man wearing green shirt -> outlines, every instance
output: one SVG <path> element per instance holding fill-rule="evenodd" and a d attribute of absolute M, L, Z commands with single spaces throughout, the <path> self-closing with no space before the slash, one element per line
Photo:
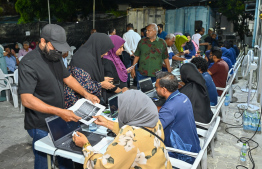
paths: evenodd
<path fill-rule="evenodd" d="M 151 77 L 153 83 L 154 82 L 156 81 L 156 76 L 155 72 L 156 72 L 162 69 L 163 60 L 167 68 L 168 72 L 171 72 L 166 42 L 158 37 L 157 36 L 158 28 L 156 24 L 152 23 L 152 24 L 148 25 L 146 34 L 147 34 L 147 38 L 144 38 L 139 41 L 137 48 L 134 54 L 135 56 L 133 63 L 134 66 L 139 60 L 139 67 L 137 72 L 136 74 L 135 69 L 132 69 L 131 74 L 133 78 L 136 76 L 138 81 L 146 78 Z M 137 87 L 139 89 L 140 89 L 139 84 L 138 82 Z"/>

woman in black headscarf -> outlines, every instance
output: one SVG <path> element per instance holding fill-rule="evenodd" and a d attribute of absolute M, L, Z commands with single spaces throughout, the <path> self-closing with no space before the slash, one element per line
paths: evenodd
<path fill-rule="evenodd" d="M 195 121 L 203 123 L 209 123 L 211 120 L 213 116 L 213 112 L 211 110 L 210 105 L 210 101 L 204 78 L 203 77 L 194 64 L 191 63 L 187 63 L 183 65 L 182 66 L 180 70 L 181 78 L 182 80 L 185 84 L 179 91 L 187 96 L 190 100 L 192 104 L 194 115 Z"/>
<path fill-rule="evenodd" d="M 190 53 L 189 54 L 185 54 L 185 58 L 187 59 L 191 59 L 192 57 L 196 55 L 196 50 L 194 45 L 191 39 L 191 35 L 188 33 L 183 34 L 187 37 L 188 41 L 184 47 L 184 50 L 189 50 Z"/>
<path fill-rule="evenodd" d="M 75 77 L 80 84 L 89 92 L 99 97 L 101 101 L 100 103 L 103 104 L 104 100 L 101 97 L 105 98 L 106 93 L 104 89 L 110 89 L 116 87 L 109 82 L 113 79 L 108 77 L 104 77 L 104 68 L 102 62 L 102 57 L 107 54 L 108 51 L 114 47 L 114 46 L 110 38 L 106 34 L 102 33 L 96 33 L 92 34 L 85 44 L 81 46 L 73 56 L 69 66 L 69 70 L 73 77 Z M 67 85 L 64 90 L 65 94 L 65 102 L 66 108 L 71 107 L 77 100 L 82 97 L 77 93 L 72 90 Z"/>

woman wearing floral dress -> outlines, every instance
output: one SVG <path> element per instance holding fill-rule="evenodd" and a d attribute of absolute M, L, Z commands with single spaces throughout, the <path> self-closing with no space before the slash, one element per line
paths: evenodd
<path fill-rule="evenodd" d="M 69 70 L 71 74 L 81 85 L 83 87 L 90 93 L 95 95 L 100 98 L 100 104 L 104 104 L 104 100 L 106 97 L 106 93 L 105 89 L 110 89 L 116 87 L 110 83 L 112 79 L 104 76 L 104 68 L 102 62 L 102 57 L 107 54 L 108 51 L 114 47 L 114 45 L 111 40 L 106 34 L 102 33 L 96 33 L 92 34 L 85 44 L 81 46 L 73 56 L 69 66 Z M 65 103 L 65 108 L 68 108 L 74 105 L 76 101 L 82 97 L 81 95 L 74 91 L 68 86 L 65 85 L 64 89 Z"/>
<path fill-rule="evenodd" d="M 142 128 L 144 127 L 157 135 L 164 141 L 164 131 L 161 122 L 159 121 L 157 108 L 149 97 L 140 91 L 136 90 L 129 90 L 119 96 L 119 102 L 118 100 L 119 110 L 118 123 L 116 122 L 109 121 L 102 116 L 97 116 L 95 123 L 106 127 L 112 130 L 117 135 L 113 142 L 108 146 L 107 150 L 104 154 L 100 154 L 94 151 L 94 150 L 85 136 L 81 133 L 76 133 L 80 136 L 74 136 L 73 140 L 77 146 L 82 147 L 85 158 L 84 169 L 88 169 L 97 168 L 101 169 L 105 168 L 110 169 L 110 168 L 125 169 L 129 168 L 136 169 L 168 169 L 172 168 L 166 148 L 163 142 L 154 135 Z"/>

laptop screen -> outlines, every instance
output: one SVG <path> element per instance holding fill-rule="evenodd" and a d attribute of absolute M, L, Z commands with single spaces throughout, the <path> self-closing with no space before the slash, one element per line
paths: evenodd
<path fill-rule="evenodd" d="M 117 112 L 118 110 L 118 95 L 114 97 L 108 99 L 109 107 L 111 114 L 113 114 Z"/>
<path fill-rule="evenodd" d="M 139 81 L 139 84 L 142 92 L 145 93 L 146 93 L 154 89 L 151 78 L 149 78 L 143 81 Z"/>
<path fill-rule="evenodd" d="M 80 129 L 80 123 L 78 122 L 65 122 L 62 118 L 58 117 L 59 118 L 56 118 L 47 122 L 49 127 L 50 134 L 51 134 L 54 140 L 55 141 L 56 141 L 70 133 L 77 130 L 79 127 Z"/>

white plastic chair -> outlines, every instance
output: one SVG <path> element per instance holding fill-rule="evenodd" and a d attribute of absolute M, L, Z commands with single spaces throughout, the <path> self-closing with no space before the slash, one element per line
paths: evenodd
<path fill-rule="evenodd" d="M 10 101 L 10 94 L 9 89 L 11 92 L 14 104 L 14 107 L 17 108 L 18 106 L 18 98 L 17 94 L 13 92 L 11 85 L 8 79 L 6 78 L 9 77 L 5 75 L 1 69 L 0 70 L 0 92 L 4 90 L 6 91 L 6 97 L 7 101 Z"/>
<path fill-rule="evenodd" d="M 198 168 L 200 163 L 201 163 L 201 165 L 202 169 L 207 169 L 207 147 L 212 140 L 218 128 L 220 121 L 220 117 L 218 116 L 211 124 L 206 132 L 204 136 L 204 138 L 201 142 L 201 149 L 199 153 L 194 153 L 186 151 L 175 149 L 170 147 L 166 147 L 167 151 L 170 152 L 180 153 L 183 154 L 196 158 L 193 164 L 190 164 L 180 160 L 170 157 L 169 158 L 172 166 L 175 167 L 183 169 L 194 169 Z"/>
<path fill-rule="evenodd" d="M 213 116 L 210 122 L 209 123 L 205 123 L 195 122 L 197 126 L 205 128 L 205 129 L 203 129 L 197 127 L 197 131 L 198 135 L 203 136 L 203 138 L 206 134 L 207 130 L 204 130 L 207 129 L 209 129 L 211 125 L 215 120 L 218 116 L 221 109 L 224 104 L 225 99 L 225 95 L 224 97 L 222 97 L 220 102 L 219 103 L 216 107 L 216 109 L 213 109 L 211 108 L 213 112 Z M 214 157 L 214 138 L 211 142 L 210 146 L 211 148 L 211 156 Z M 224 114 L 224 116 L 222 115 L 224 118 L 225 116 Z M 223 114 L 223 110 L 222 113 Z"/>
<path fill-rule="evenodd" d="M 14 84 L 11 84 L 13 92 L 18 95 L 18 69 L 16 69 L 14 73 Z M 20 109 L 20 113 L 22 113 L 24 108 L 24 106 L 23 106 L 21 101 Z"/>

